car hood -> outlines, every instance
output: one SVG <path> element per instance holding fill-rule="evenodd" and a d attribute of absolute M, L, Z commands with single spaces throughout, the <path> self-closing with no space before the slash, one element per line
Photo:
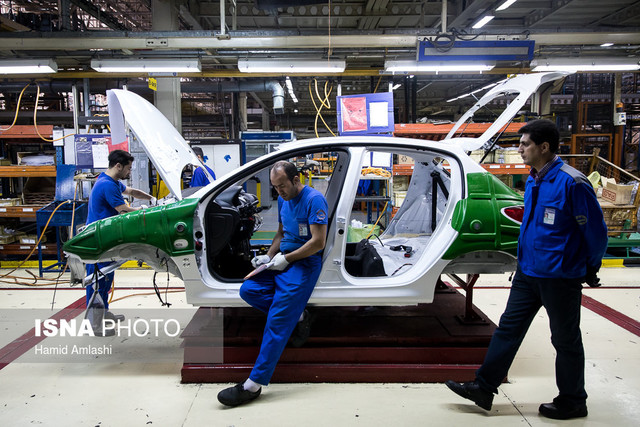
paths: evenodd
<path fill-rule="evenodd" d="M 125 90 L 116 89 L 107 91 L 107 96 L 112 140 L 114 144 L 126 141 L 126 135 L 125 122 L 142 145 L 142 146 L 168 188 L 178 200 L 182 200 L 181 187 L 181 177 L 183 168 L 189 164 L 201 166 L 202 164 L 181 135 L 159 110 L 143 98 L 136 94 Z M 213 178 L 209 176 L 210 181 L 213 182 Z M 204 172 L 209 175 L 205 167 Z"/>
<path fill-rule="evenodd" d="M 521 109 L 528 99 L 533 94 L 544 84 L 568 76 L 571 72 L 546 72 L 544 73 L 538 73 L 524 74 L 509 78 L 490 89 L 484 96 L 459 119 L 446 136 L 444 141 L 449 140 L 453 143 L 460 144 L 466 152 L 479 149 L 490 139 L 509 123 Z M 502 113 L 493 123 L 481 136 L 476 138 L 462 137 L 458 138 L 454 137 L 457 131 L 481 108 L 495 99 L 499 97 L 512 94 L 517 94 L 516 98 L 511 102 L 507 106 Z"/>

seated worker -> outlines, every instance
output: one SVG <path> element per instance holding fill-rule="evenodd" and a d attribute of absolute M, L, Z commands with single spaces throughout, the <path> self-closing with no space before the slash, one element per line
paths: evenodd
<path fill-rule="evenodd" d="M 268 385 L 280 357 L 293 331 L 294 346 L 301 346 L 309 335 L 310 323 L 309 313 L 305 309 L 319 276 L 322 265 L 321 253 L 326 242 L 328 206 L 324 196 L 313 188 L 301 184 L 296 166 L 286 161 L 279 161 L 273 167 L 270 174 L 271 183 L 279 194 L 278 203 L 279 223 L 278 230 L 266 255 L 257 256 L 252 261 L 254 268 L 267 263 L 268 268 L 245 281 L 240 289 L 240 296 L 249 304 L 268 315 L 259 354 L 249 378 L 233 387 L 222 390 L 218 395 L 218 400 L 226 406 L 236 406 L 252 401 L 260 395 L 262 386 Z"/>
<path fill-rule="evenodd" d="M 156 204 L 156 199 L 143 191 L 126 186 L 119 180 L 129 179 L 132 165 L 134 158 L 131 154 L 123 150 L 113 150 L 108 157 L 108 170 L 100 174 L 97 178 L 89 197 L 88 208 L 87 225 L 99 220 L 123 213 L 136 211 L 143 208 L 129 206 L 123 198 L 123 194 L 136 198 L 149 200 L 151 205 Z M 98 283 L 99 288 L 98 292 L 105 310 L 104 319 L 119 321 L 125 320 L 123 315 L 115 315 L 109 311 L 108 296 L 115 274 L 113 272 L 100 277 Z M 86 293 L 87 309 L 91 302 L 94 291 L 93 284 L 86 286 Z M 86 266 L 87 276 L 94 275 L 95 267 L 93 263 Z M 114 335 L 114 329 L 108 329 L 103 332 L 105 336 Z M 111 263 L 97 263 L 99 269 Z"/>
<path fill-rule="evenodd" d="M 205 186 L 209 184 L 210 182 L 207 176 L 204 172 L 202 167 L 198 166 L 194 171 L 190 183 L 190 187 Z M 204 155 L 202 150 L 200 147 L 194 146 L 192 149 L 214 180 L 217 178 L 214 171 L 205 164 Z"/>

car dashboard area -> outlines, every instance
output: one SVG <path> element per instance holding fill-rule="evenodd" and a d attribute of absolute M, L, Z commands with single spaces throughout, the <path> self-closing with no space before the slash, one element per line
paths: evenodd
<path fill-rule="evenodd" d="M 245 192 L 242 186 L 230 186 L 214 199 L 206 209 L 204 218 L 205 228 L 205 238 L 207 262 L 211 274 L 219 279 L 227 281 L 241 280 L 252 269 L 250 261 L 252 257 L 250 239 L 256 227 L 260 222 L 260 218 L 257 214 L 261 211 L 258 199 L 255 195 Z"/>

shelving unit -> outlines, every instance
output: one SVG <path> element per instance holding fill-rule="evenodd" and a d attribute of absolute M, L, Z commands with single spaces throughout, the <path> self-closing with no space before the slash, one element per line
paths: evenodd
<path fill-rule="evenodd" d="M 19 191 L 15 190 L 23 187 L 16 181 L 33 177 L 56 177 L 56 165 L 35 166 L 25 165 L 1 165 L 0 170 L 0 178 L 2 182 L 2 198 L 12 197 Z M 0 141 L 3 155 L 10 159 L 14 153 L 12 148 L 18 145 L 24 145 L 28 144 L 42 146 L 50 146 L 51 144 L 41 139 L 33 125 L 26 125 L 22 126 L 16 126 L 0 133 Z M 53 193 L 50 200 L 42 203 L 32 204 L 22 204 L 14 206 L 0 206 L 0 219 L 15 219 L 33 221 L 35 226 L 36 212 L 53 200 Z M 11 255 L 26 256 L 37 246 L 30 244 L 12 243 L 0 245 L 3 255 Z M 49 256 L 57 254 L 56 243 L 42 245 L 42 254 Z M 38 126 L 39 133 L 47 138 L 51 138 L 53 131 L 53 126 Z M 45 151 L 41 147 L 39 151 Z"/>

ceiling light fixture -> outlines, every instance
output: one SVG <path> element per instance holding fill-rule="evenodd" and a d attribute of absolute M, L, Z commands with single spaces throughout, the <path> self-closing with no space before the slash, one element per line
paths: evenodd
<path fill-rule="evenodd" d="M 611 42 L 607 42 L 602 44 L 601 43 L 600 47 L 610 47 L 614 45 L 615 44 Z"/>
<path fill-rule="evenodd" d="M 638 58 L 589 57 L 581 58 L 553 58 L 532 60 L 530 64 L 532 71 L 630 71 L 640 69 L 640 64 Z"/>
<path fill-rule="evenodd" d="M 432 72 L 436 73 L 445 72 L 477 72 L 488 71 L 495 67 L 495 63 L 467 61 L 428 61 L 400 60 L 385 61 L 385 71 L 393 73 L 427 73 Z"/>
<path fill-rule="evenodd" d="M 14 60 L 2 60 L 0 63 L 0 74 L 32 74 L 55 73 L 59 70 L 56 63 L 53 59 L 16 59 Z"/>
<path fill-rule="evenodd" d="M 481 28 L 493 19 L 496 17 L 493 15 L 485 15 L 485 16 L 475 23 L 472 27 L 473 29 L 477 29 Z"/>
<path fill-rule="evenodd" d="M 91 68 L 99 72 L 126 72 L 167 73 L 177 73 L 200 72 L 202 68 L 199 59 L 97 59 L 91 61 Z"/>
<path fill-rule="evenodd" d="M 518 0 L 506 0 L 505 2 L 501 4 L 497 9 L 496 7 L 496 11 L 501 11 L 506 9 L 509 8 L 512 4 L 516 2 Z"/>
<path fill-rule="evenodd" d="M 344 71 L 346 67 L 346 61 L 342 60 L 317 60 L 295 59 L 277 59 L 260 58 L 256 59 L 238 59 L 238 68 L 240 72 L 251 73 L 285 73 L 289 74 L 294 73 L 340 73 Z"/>

